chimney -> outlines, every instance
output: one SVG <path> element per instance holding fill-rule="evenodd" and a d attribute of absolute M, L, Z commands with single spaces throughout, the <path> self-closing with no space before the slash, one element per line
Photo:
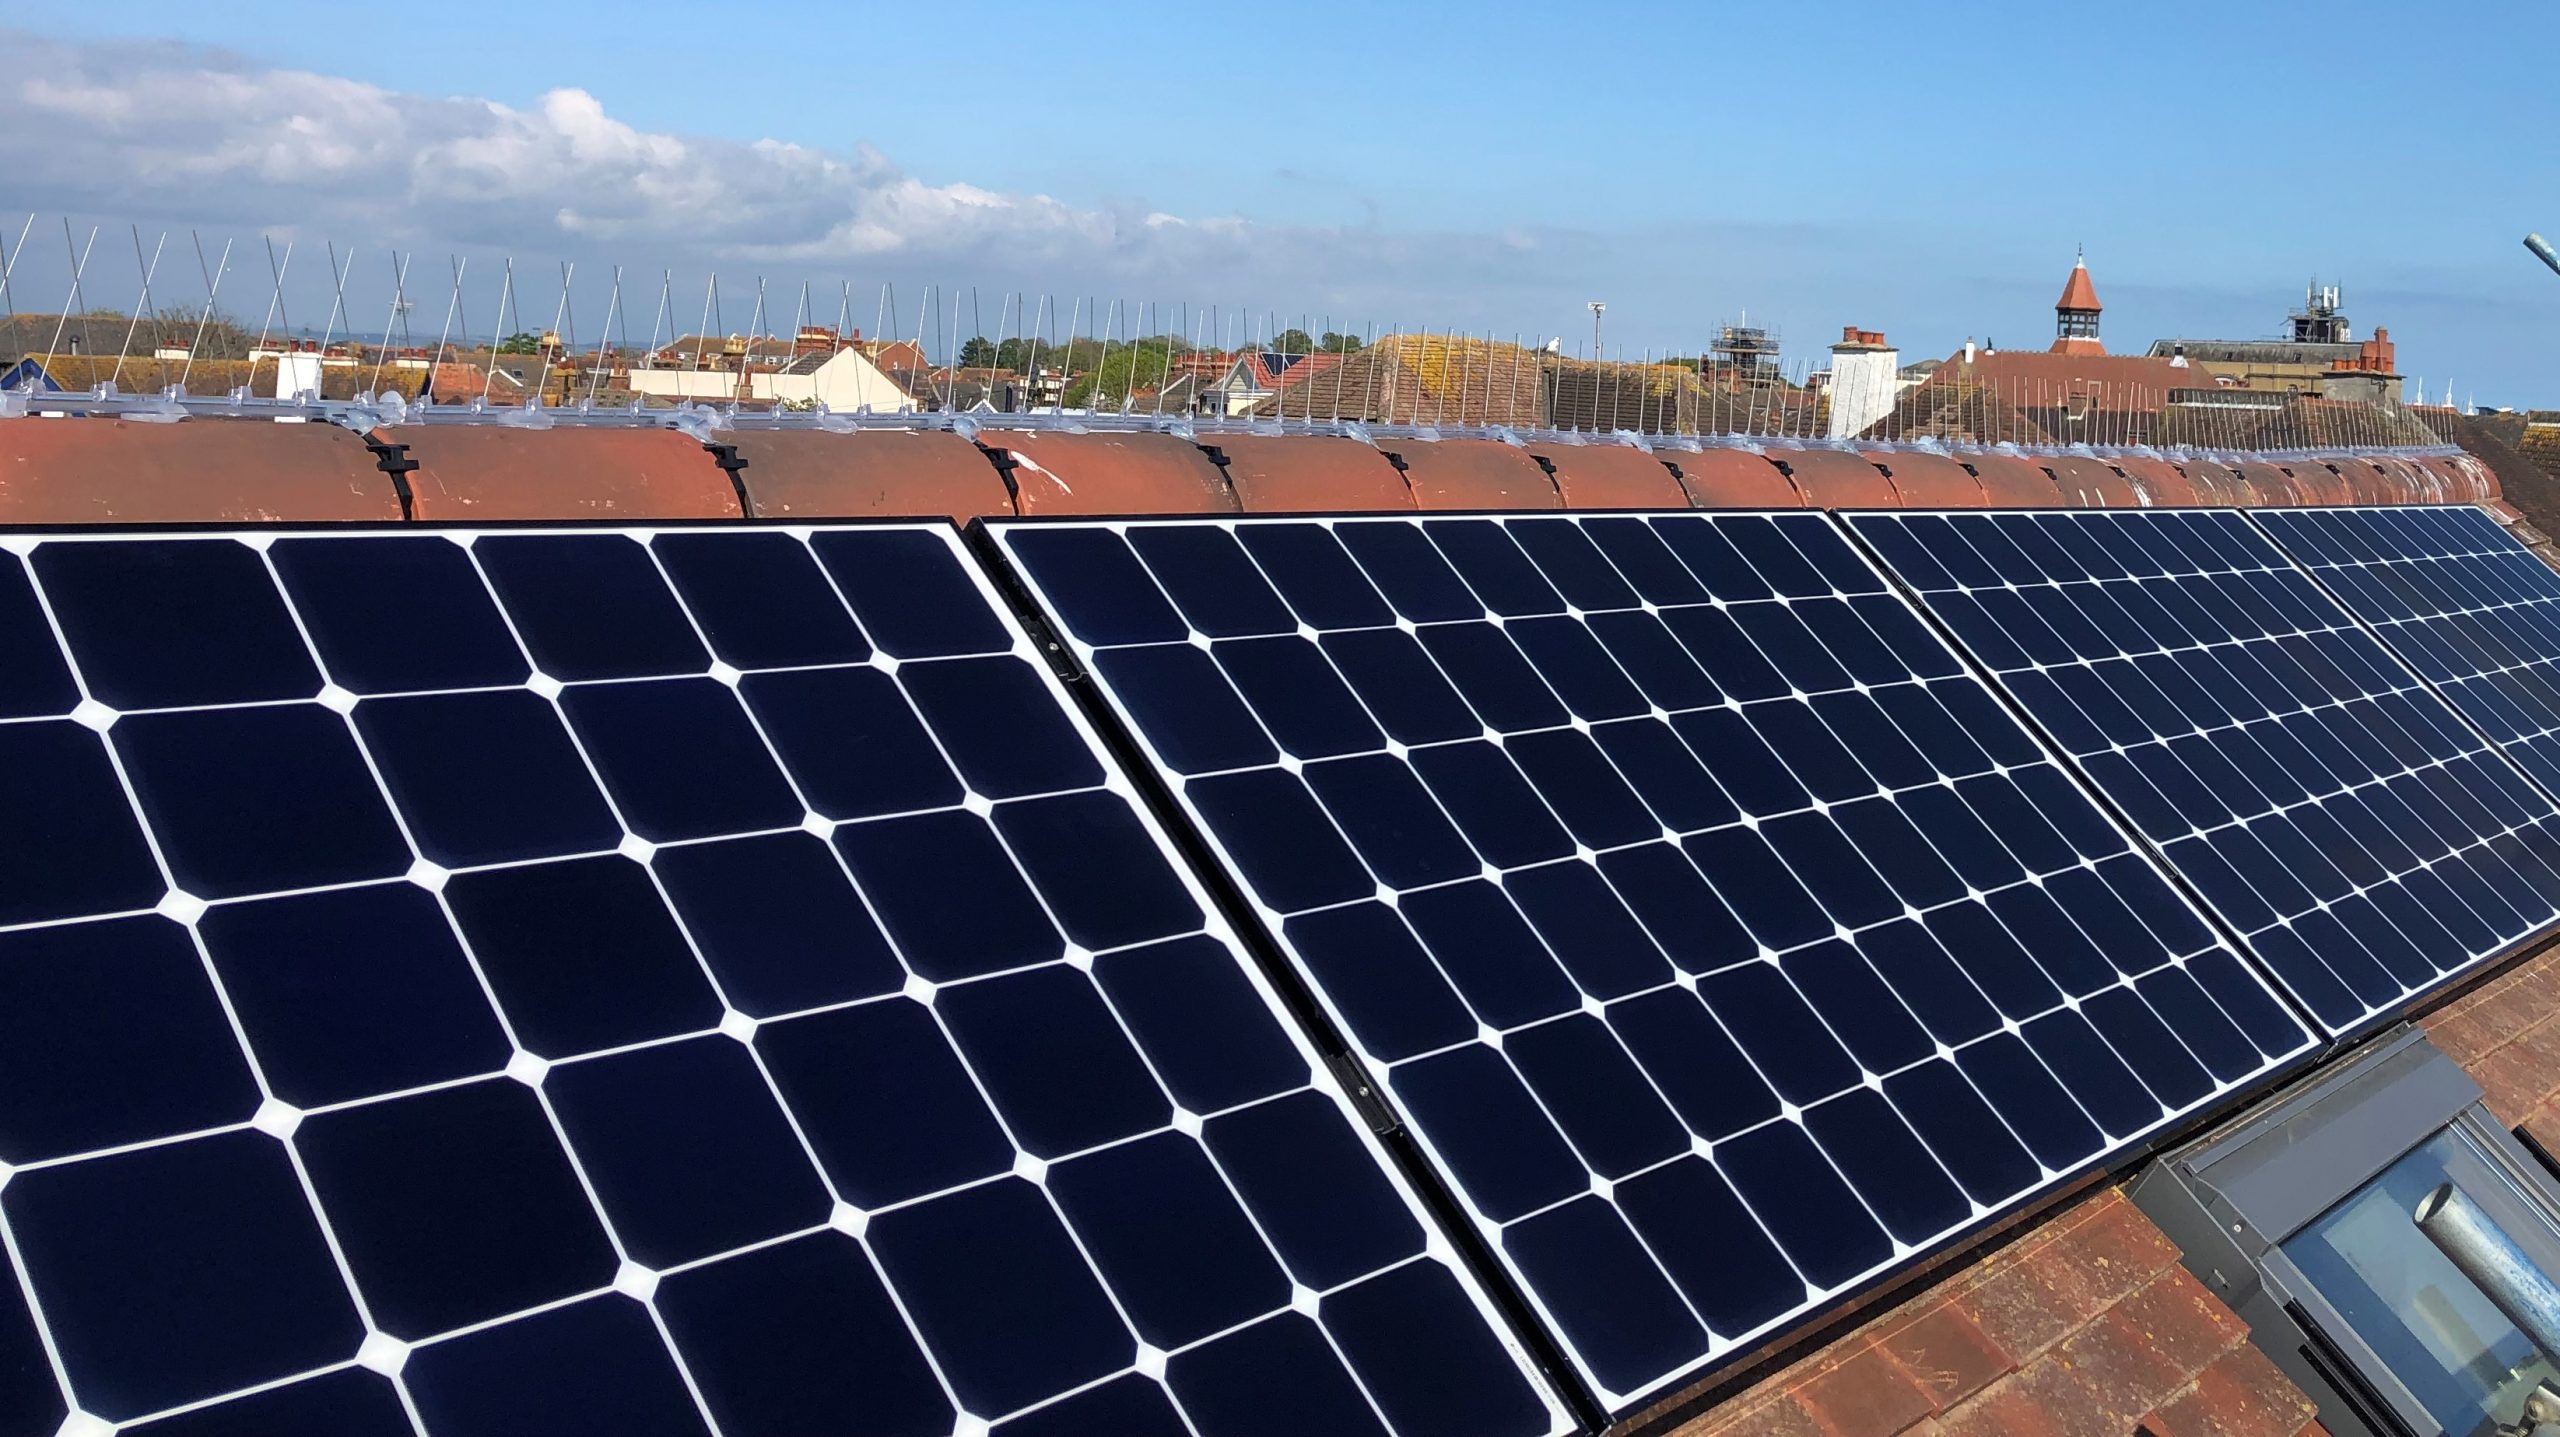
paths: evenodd
<path fill-rule="evenodd" d="M 2395 364 L 2395 348 L 2389 337 L 2387 327 L 2376 327 L 2371 338 L 2360 343 L 2358 355 L 2333 364 L 2322 377 L 2320 392 L 2325 399 L 2381 404 L 2398 392 L 2400 385 Z"/>
<path fill-rule="evenodd" d="M 803 325 L 797 330 L 792 351 L 795 358 L 813 354 L 825 354 L 833 352 L 838 346 L 836 333 L 832 328 L 816 325 Z"/>
<path fill-rule="evenodd" d="M 1965 343 L 1963 351 L 1963 360 L 1965 364 L 1970 365 L 1977 359 L 1977 347 L 1974 340 L 1969 336 Z"/>
<path fill-rule="evenodd" d="M 1841 341 L 1832 347 L 1827 436 L 1836 439 L 1855 438 L 1892 411 L 1900 393 L 1898 352 L 1886 344 L 1883 333 L 1846 326 Z"/>

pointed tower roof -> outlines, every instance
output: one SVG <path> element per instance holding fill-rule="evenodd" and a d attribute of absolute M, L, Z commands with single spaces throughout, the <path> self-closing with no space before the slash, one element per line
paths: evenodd
<path fill-rule="evenodd" d="M 2078 258 L 2056 307 L 2056 338 L 2050 353 L 2101 357 L 2106 352 L 2100 338 L 2100 302 L 2086 269 L 2083 255 Z"/>
<path fill-rule="evenodd" d="M 2084 256 L 2077 260 L 2060 298 L 2055 305 L 2056 310 L 2099 311 L 2102 306 L 2087 271 Z"/>

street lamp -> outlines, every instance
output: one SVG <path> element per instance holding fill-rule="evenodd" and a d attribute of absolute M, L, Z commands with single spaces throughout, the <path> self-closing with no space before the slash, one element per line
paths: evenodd
<path fill-rule="evenodd" d="M 1594 324 L 1594 345 L 1593 358 L 1595 363 L 1600 362 L 1602 357 L 1601 343 L 1602 315 L 1606 307 L 1604 301 L 1588 301 L 1588 307 L 1593 316 Z"/>

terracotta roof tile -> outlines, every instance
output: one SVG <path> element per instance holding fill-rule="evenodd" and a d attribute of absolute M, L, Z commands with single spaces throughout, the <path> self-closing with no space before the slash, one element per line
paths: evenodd
<path fill-rule="evenodd" d="M 1936 1406 L 1925 1387 L 1880 1347 L 1868 1345 L 1849 1349 L 1832 1362 L 1801 1378 L 1793 1387 L 1794 1395 L 1815 1417 L 1843 1433 L 1898 1434 L 1930 1417 Z"/>
<path fill-rule="evenodd" d="M 1935 1304 L 1880 1339 L 1885 1347 L 1928 1394 L 1941 1411 L 1965 1400 L 2014 1368 L 2008 1357 L 1955 1301 Z"/>
<path fill-rule="evenodd" d="M 2110 409 L 2156 410 L 2168 402 L 2170 390 L 2214 388 L 2214 376 L 2196 367 L 2153 357 L 2012 350 L 1980 351 L 1968 362 L 1960 351 L 1933 371 L 1926 385 L 1972 382 L 1986 387 L 2007 402 L 2020 407 L 2055 407 L 2074 394 L 2096 398 Z"/>
<path fill-rule="evenodd" d="M 1253 385 L 1261 389 L 1282 389 L 1307 382 L 1341 363 L 1346 356 L 1329 351 L 1306 354 L 1291 354 L 1257 351 L 1247 356 L 1245 362 L 1250 368 Z"/>
<path fill-rule="evenodd" d="M 2076 263 L 2067 281 L 2066 286 L 2055 306 L 2059 310 L 2100 311 L 2102 306 L 2089 275 L 2084 261 Z"/>

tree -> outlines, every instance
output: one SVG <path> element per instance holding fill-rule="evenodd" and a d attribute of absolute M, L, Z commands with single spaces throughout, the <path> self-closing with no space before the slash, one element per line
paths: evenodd
<path fill-rule="evenodd" d="M 959 351 L 957 363 L 962 368 L 1011 367 L 1003 365 L 996 344 L 979 335 L 963 342 Z"/>
<path fill-rule="evenodd" d="M 1318 346 L 1316 340 L 1302 329 L 1291 328 L 1272 338 L 1263 348 L 1268 352 L 1302 355 L 1315 352 Z"/>
<path fill-rule="evenodd" d="M 1039 336 L 1006 338 L 995 349 L 994 367 L 1025 374 L 1031 373 L 1035 359 L 1040 368 L 1075 370 L 1097 362 L 1102 352 L 1102 343 L 1089 337 L 1064 342 Z"/>
<path fill-rule="evenodd" d="M 1186 347 L 1169 335 L 1138 340 L 1128 346 L 1115 346 L 1106 354 L 1096 353 L 1090 368 L 1077 375 L 1066 391 L 1063 402 L 1070 408 L 1116 409 L 1135 392 L 1159 390 L 1167 381 L 1175 355 Z"/>
<path fill-rule="evenodd" d="M 531 332 L 519 331 L 508 336 L 499 343 L 496 352 L 504 354 L 531 354 L 539 352 L 540 336 Z"/>
<path fill-rule="evenodd" d="M 157 326 L 168 340 L 190 344 L 196 360 L 246 359 L 254 339 L 231 312 L 216 306 L 171 304 L 146 317 L 146 322 Z"/>
<path fill-rule="evenodd" d="M 1318 340 L 1318 349 L 1322 352 L 1345 354 L 1357 353 L 1363 346 L 1363 340 L 1357 335 L 1328 331 Z"/>

